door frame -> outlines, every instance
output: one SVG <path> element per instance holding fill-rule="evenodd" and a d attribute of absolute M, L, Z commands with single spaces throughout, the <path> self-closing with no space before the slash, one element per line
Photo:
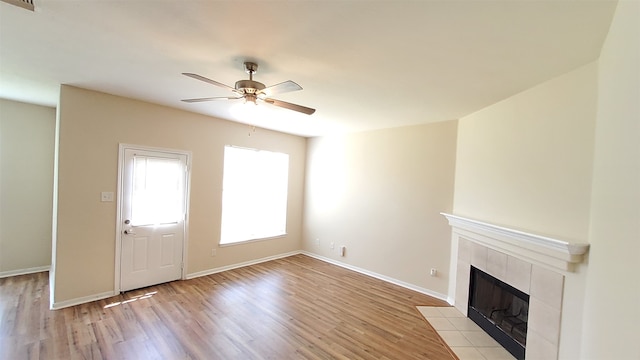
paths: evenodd
<path fill-rule="evenodd" d="M 123 221 L 122 217 L 123 195 L 122 187 L 124 179 L 125 151 L 128 150 L 151 151 L 186 156 L 185 193 L 185 211 L 182 256 L 181 280 L 186 279 L 187 257 L 189 227 L 190 189 L 192 152 L 190 151 L 166 148 L 162 148 L 131 144 L 119 143 L 118 166 L 117 193 L 116 235 L 115 248 L 115 267 L 114 294 L 121 293 L 121 270 L 122 232 L 122 225 Z"/>

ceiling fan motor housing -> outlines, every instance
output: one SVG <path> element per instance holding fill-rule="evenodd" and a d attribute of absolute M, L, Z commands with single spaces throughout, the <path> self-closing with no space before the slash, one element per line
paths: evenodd
<path fill-rule="evenodd" d="M 265 89 L 265 85 L 259 82 L 252 80 L 240 80 L 235 83 L 235 89 L 246 94 L 248 93 L 250 94 L 254 94 L 261 90 Z"/>

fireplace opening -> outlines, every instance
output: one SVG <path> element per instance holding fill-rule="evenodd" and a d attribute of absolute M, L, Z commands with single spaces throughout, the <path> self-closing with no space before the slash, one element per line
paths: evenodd
<path fill-rule="evenodd" d="M 468 313 L 468 317 L 477 324 L 515 357 L 520 360 L 525 358 L 526 339 L 529 301 L 529 296 L 521 291 L 472 266 L 471 266 Z"/>

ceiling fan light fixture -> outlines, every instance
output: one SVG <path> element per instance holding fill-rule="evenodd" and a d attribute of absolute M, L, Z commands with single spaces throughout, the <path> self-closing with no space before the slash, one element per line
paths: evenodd
<path fill-rule="evenodd" d="M 236 119 L 242 122 L 254 124 L 257 121 L 265 118 L 265 107 L 261 106 L 254 106 L 252 102 L 241 101 L 243 102 L 238 102 L 230 106 L 229 111 L 232 116 Z"/>
<path fill-rule="evenodd" d="M 252 103 L 255 105 L 257 105 L 257 99 L 258 99 L 256 95 L 252 93 L 249 93 L 244 95 L 244 104 Z"/>

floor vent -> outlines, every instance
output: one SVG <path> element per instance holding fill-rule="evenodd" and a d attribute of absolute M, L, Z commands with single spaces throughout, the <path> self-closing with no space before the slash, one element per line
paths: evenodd
<path fill-rule="evenodd" d="M 34 11 L 34 7 L 33 0 L 0 0 L 6 3 L 13 5 L 32 11 Z"/>

